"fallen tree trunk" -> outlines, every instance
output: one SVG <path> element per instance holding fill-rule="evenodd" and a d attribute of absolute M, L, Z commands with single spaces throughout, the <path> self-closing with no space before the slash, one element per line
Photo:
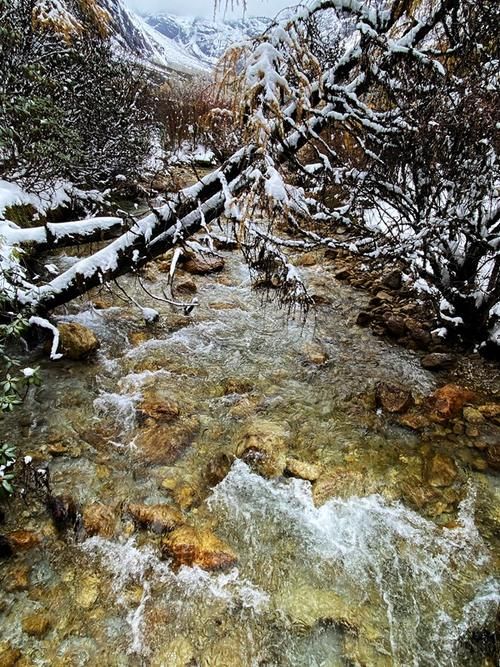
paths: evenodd
<path fill-rule="evenodd" d="M 103 241 L 112 238 L 122 231 L 125 224 L 123 218 L 113 217 L 97 217 L 80 221 L 61 223 L 48 223 L 43 226 L 25 229 L 11 226 L 4 222 L 0 229 L 0 235 L 6 244 L 12 246 L 29 246 L 34 250 L 38 252 L 53 248 L 74 246 L 97 241 Z"/>
<path fill-rule="evenodd" d="M 17 291 L 17 303 L 11 305 L 14 310 L 24 310 L 32 314 L 44 314 L 103 283 L 140 267 L 200 230 L 205 223 L 212 221 L 228 210 L 231 199 L 250 186 L 260 160 L 263 173 L 266 169 L 261 147 L 252 142 L 237 152 L 220 168 L 205 177 L 195 185 L 181 191 L 163 206 L 137 222 L 134 226 L 100 251 L 80 261 L 45 285 Z M 297 123 L 303 111 L 298 103 L 291 102 L 283 111 L 280 118 L 270 122 L 270 139 L 275 147 L 275 162 L 285 162 L 325 128 L 331 120 L 346 112 L 347 101 L 366 93 L 372 82 L 372 73 L 360 71 L 359 65 L 367 55 L 359 45 L 354 47 L 328 71 L 322 74 L 316 84 L 311 89 L 307 111 L 310 119 Z M 381 63 L 403 57 L 426 36 L 440 18 L 458 0 L 444 0 L 428 21 L 412 26 L 404 32 L 397 45 L 394 41 L 382 57 Z M 346 10 L 351 8 L 355 14 L 362 10 L 362 4 L 346 2 L 334 0 L 331 6 L 339 4 Z M 394 21 L 386 19 L 381 30 L 382 36 L 386 36 Z M 376 22 L 372 23 L 371 29 L 375 30 Z"/>

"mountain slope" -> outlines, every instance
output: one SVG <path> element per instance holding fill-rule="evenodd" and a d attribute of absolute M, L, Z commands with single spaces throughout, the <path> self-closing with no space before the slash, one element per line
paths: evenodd
<path fill-rule="evenodd" d="M 268 28 L 271 22 L 267 17 L 255 17 L 237 20 L 228 20 L 217 22 L 197 17 L 183 17 L 170 14 L 145 15 L 144 21 L 165 38 L 199 61 L 202 65 L 212 67 L 231 44 L 242 41 L 262 33 Z"/>

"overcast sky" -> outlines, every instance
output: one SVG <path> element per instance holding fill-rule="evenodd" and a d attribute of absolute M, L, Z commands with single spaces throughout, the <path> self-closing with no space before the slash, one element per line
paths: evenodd
<path fill-rule="evenodd" d="M 213 0 L 125 0 L 125 3 L 130 7 L 141 14 L 162 12 L 171 13 L 179 15 L 189 15 L 202 16 L 212 18 L 213 14 Z M 274 16 L 277 12 L 283 8 L 294 4 L 293 0 L 247 0 L 247 16 Z M 243 14 L 242 6 L 232 12 L 227 13 L 227 17 L 241 17 Z M 223 13 L 220 9 L 217 16 L 222 17 Z M 224 5 L 226 0 L 222 0 L 219 4 Z"/>

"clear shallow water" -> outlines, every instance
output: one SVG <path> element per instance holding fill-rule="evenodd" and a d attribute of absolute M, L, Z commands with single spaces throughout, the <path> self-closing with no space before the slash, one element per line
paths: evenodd
<path fill-rule="evenodd" d="M 103 345 L 93 364 L 70 363 L 44 364 L 45 382 L 13 419 L 3 420 L 2 431 L 14 436 L 20 449 L 48 462 L 55 492 L 70 494 L 84 507 L 95 500 L 114 507 L 118 517 L 125 502 L 164 502 L 180 505 L 189 524 L 213 530 L 238 554 L 238 567 L 224 573 L 208 573 L 196 568 L 174 569 L 159 557 L 158 538 L 121 520 L 114 538 L 93 537 L 82 542 L 71 535 L 58 536 L 42 507 L 14 504 L 10 527 L 34 528 L 43 534 L 42 546 L 3 565 L 1 637 L 38 665 L 300 665 L 490 665 L 485 661 L 500 595 L 494 577 L 499 554 L 493 536 L 498 526 L 498 497 L 493 478 L 469 470 L 471 450 L 466 439 L 436 434 L 424 440 L 385 421 L 365 397 L 377 380 L 402 381 L 423 393 L 433 390 L 434 378 L 421 369 L 414 355 L 383 343 L 352 323 L 364 296 L 336 284 L 322 269 L 308 269 L 310 283 L 333 300 L 304 325 L 287 321 L 249 289 L 247 273 L 237 259 L 230 257 L 222 277 L 197 278 L 201 308 L 190 318 L 163 309 L 160 324 L 147 330 L 134 311 L 116 307 L 97 312 L 85 306 L 63 317 L 94 328 Z M 320 466 L 336 479 L 336 493 L 318 508 L 313 504 L 311 483 L 295 479 L 265 480 L 233 457 L 247 424 L 262 419 L 279 425 L 286 434 L 288 455 Z M 407 490 L 423 487 L 423 460 L 429 448 L 453 454 L 461 472 L 453 487 L 440 490 L 435 504 L 416 512 Z M 166 428 L 140 419 L 137 410 L 144 399 L 178 401 L 181 416 Z M 42 637 L 29 636 L 22 628 L 22 618 L 41 611 L 49 616 L 50 628 Z M 229 473 L 214 488 L 213 461 L 226 454 Z M 157 456 L 164 433 L 177 444 L 170 456 Z M 320 366 L 311 361 L 311 343 L 328 357 Z M 14 585 L 22 568 L 27 568 L 26 583 Z M 129 290 L 137 289 L 129 278 L 122 283 Z"/>

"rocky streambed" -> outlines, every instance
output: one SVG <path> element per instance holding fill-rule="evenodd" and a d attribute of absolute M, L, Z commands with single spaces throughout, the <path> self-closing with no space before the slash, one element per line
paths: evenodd
<path fill-rule="evenodd" d="M 34 389 L 22 407 L 0 423 L 2 439 L 12 441 L 29 461 L 23 473 L 26 492 L 10 502 L 1 530 L 14 554 L 0 562 L 0 665 L 151 665 L 180 666 L 495 665 L 498 657 L 500 487 L 498 483 L 500 410 L 494 375 L 476 386 L 457 369 L 453 377 L 421 367 L 421 354 L 376 337 L 359 323 L 359 312 L 369 312 L 372 297 L 335 279 L 336 265 L 311 254 L 302 268 L 319 306 L 306 322 L 291 321 L 251 287 L 248 271 L 236 254 L 225 252 L 206 265 L 191 257 L 176 278 L 176 298 L 188 302 L 196 295 L 201 305 L 189 313 L 160 302 L 158 322 L 145 323 L 142 311 L 123 300 L 120 290 L 97 293 L 58 316 L 67 357 L 50 363 L 35 351 L 28 363 L 43 365 L 44 384 Z M 169 257 L 150 265 L 142 279 L 149 292 L 158 293 L 167 282 Z M 122 288 L 142 304 L 148 299 L 135 278 L 121 279 Z"/>

